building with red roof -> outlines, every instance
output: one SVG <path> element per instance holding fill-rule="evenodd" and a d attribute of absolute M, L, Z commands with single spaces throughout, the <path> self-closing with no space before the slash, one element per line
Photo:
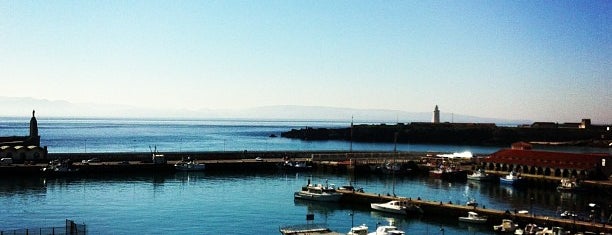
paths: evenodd
<path fill-rule="evenodd" d="M 588 154 L 531 150 L 531 147 L 526 143 L 520 142 L 512 145 L 513 149 L 503 149 L 482 160 L 482 166 L 489 170 L 506 171 L 512 171 L 529 174 L 562 177 L 572 177 L 596 179 L 606 178 L 612 174 L 612 156 L 606 153 L 596 154 Z"/>

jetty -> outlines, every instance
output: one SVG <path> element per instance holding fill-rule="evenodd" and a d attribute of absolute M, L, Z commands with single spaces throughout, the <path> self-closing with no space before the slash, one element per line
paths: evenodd
<path fill-rule="evenodd" d="M 480 215 L 484 215 L 488 217 L 488 224 L 492 225 L 501 223 L 502 219 L 510 219 L 521 224 L 534 223 L 543 226 L 551 227 L 556 226 L 562 227 L 568 230 L 580 232 L 590 232 L 603 233 L 607 234 L 612 233 L 612 225 L 608 225 L 601 223 L 577 220 L 535 215 L 530 213 L 525 214 L 480 207 L 454 204 L 452 202 L 432 201 L 420 198 L 410 198 L 377 194 L 345 190 L 337 190 L 342 193 L 341 203 L 360 205 L 370 205 L 370 203 L 376 203 L 385 202 L 393 200 L 407 200 L 411 203 L 418 206 L 424 211 L 423 216 L 459 217 L 467 215 L 470 210 L 476 212 Z"/>

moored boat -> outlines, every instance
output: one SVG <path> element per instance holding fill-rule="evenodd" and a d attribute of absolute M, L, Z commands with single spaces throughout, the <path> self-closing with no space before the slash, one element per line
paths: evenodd
<path fill-rule="evenodd" d="M 406 233 L 395 226 L 391 224 L 387 225 L 382 225 L 377 227 L 376 231 L 368 234 L 369 235 L 405 235 Z"/>
<path fill-rule="evenodd" d="M 409 202 L 410 201 L 404 200 L 394 200 L 384 203 L 371 203 L 371 209 L 384 212 L 399 214 L 406 215 L 415 214 L 419 214 L 423 213 L 422 209 L 418 206 Z"/>
<path fill-rule="evenodd" d="M 178 162 L 174 165 L 176 170 L 181 171 L 201 171 L 205 170 L 205 164 L 201 163 L 198 163 L 192 160 L 188 160 L 186 161 L 182 161 Z"/>
<path fill-rule="evenodd" d="M 581 185 L 579 180 L 572 178 L 563 178 L 560 180 L 560 184 L 557 188 L 558 191 L 571 192 L 582 191 L 583 189 Z"/>
<path fill-rule="evenodd" d="M 469 180 L 478 181 L 489 181 L 492 179 L 490 175 L 486 174 L 484 170 L 482 169 L 478 169 L 471 174 L 467 175 L 467 179 Z"/>
<path fill-rule="evenodd" d="M 301 190 L 294 193 L 294 199 L 301 199 L 317 201 L 334 202 L 339 201 L 342 196 L 342 193 L 336 191 L 335 186 L 332 184 L 330 185 L 326 183 L 325 185 L 320 184 L 314 185 L 309 183 L 305 186 Z"/>
<path fill-rule="evenodd" d="M 500 177 L 500 184 L 514 185 L 518 184 L 522 181 L 522 177 L 517 173 L 513 171 L 503 177 Z"/>
<path fill-rule="evenodd" d="M 368 227 L 364 224 L 354 227 L 352 227 L 350 231 L 346 234 L 349 235 L 368 235 Z"/>
<path fill-rule="evenodd" d="M 513 222 L 512 220 L 508 219 L 503 219 L 501 224 L 499 225 L 495 225 L 493 226 L 493 230 L 497 232 L 514 232 L 518 226 L 518 225 Z"/>
<path fill-rule="evenodd" d="M 462 222 L 475 223 L 480 224 L 485 223 L 487 222 L 487 218 L 486 216 L 482 216 L 473 211 L 469 211 L 468 214 L 468 216 L 464 217 L 459 217 L 458 220 Z"/>

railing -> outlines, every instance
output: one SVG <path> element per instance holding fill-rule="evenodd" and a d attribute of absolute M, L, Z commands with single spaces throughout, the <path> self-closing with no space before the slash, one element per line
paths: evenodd
<path fill-rule="evenodd" d="M 29 228 L 13 230 L 4 231 L 0 231 L 0 235 L 59 235 L 87 235 L 86 224 L 77 224 L 73 222 L 75 221 L 70 220 L 66 220 L 66 225 L 63 227 L 55 227 L 33 228 Z"/>

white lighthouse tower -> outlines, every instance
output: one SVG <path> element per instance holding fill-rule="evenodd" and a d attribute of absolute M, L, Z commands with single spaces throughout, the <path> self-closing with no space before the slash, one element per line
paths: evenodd
<path fill-rule="evenodd" d="M 434 110 L 433 112 L 433 116 L 432 123 L 440 123 L 440 112 L 437 105 L 436 105 Z"/>

